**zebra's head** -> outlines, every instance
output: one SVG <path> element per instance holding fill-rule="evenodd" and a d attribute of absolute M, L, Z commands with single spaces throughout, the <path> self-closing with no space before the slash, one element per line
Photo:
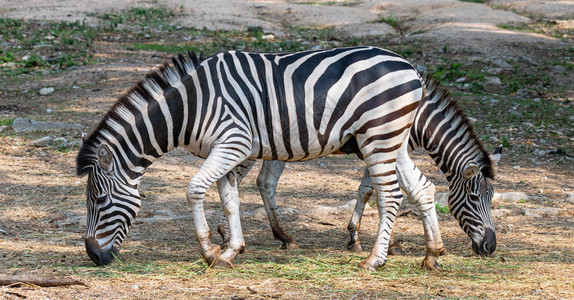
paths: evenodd
<path fill-rule="evenodd" d="M 466 164 L 460 172 L 460 174 L 451 186 L 451 190 L 449 196 L 449 206 L 453 215 L 458 221 L 461 228 L 465 231 L 472 241 L 472 248 L 475 253 L 481 256 L 489 256 L 496 250 L 496 241 L 495 228 L 491 213 L 491 206 L 494 190 L 490 181 L 493 179 L 492 164 L 497 164 L 501 156 L 502 147 L 500 145 L 490 156 L 489 160 L 491 164 L 482 167 L 473 162 Z"/>
<path fill-rule="evenodd" d="M 137 184 L 129 183 L 120 169 L 120 165 L 114 157 L 112 148 L 103 143 L 96 147 L 92 147 L 95 151 L 87 151 L 85 146 L 78 156 L 78 175 L 88 175 L 87 188 L 87 217 L 85 237 L 85 243 L 87 254 L 97 266 L 108 265 L 119 252 L 120 245 L 125 238 L 134 219 L 141 207 L 141 201 L 137 188 Z M 87 156 L 86 152 L 93 152 Z M 90 163 L 86 164 L 87 159 Z"/>

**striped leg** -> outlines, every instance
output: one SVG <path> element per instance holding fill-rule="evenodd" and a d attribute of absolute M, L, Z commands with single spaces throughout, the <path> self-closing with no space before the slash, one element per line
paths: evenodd
<path fill-rule="evenodd" d="M 191 203 L 195 234 L 201 248 L 201 253 L 203 257 L 210 266 L 233 267 L 232 259 L 228 253 L 225 257 L 220 257 L 220 246 L 211 244 L 211 235 L 209 227 L 205 217 L 203 201 L 205 196 L 206 191 L 210 185 L 219 180 L 225 175 L 231 171 L 241 162 L 246 159 L 247 155 L 239 152 L 232 156 L 228 155 L 227 150 L 224 145 L 214 147 L 197 174 L 193 177 L 188 185 L 187 194 L 187 201 Z M 235 231 L 242 229 L 234 227 L 235 223 L 230 226 L 230 237 L 241 237 L 242 234 Z M 234 201 L 230 201 L 224 206 L 224 210 L 232 211 L 239 208 Z"/>
<path fill-rule="evenodd" d="M 245 251 L 245 242 L 243 236 L 241 227 L 239 210 L 240 200 L 238 192 L 238 186 L 241 180 L 245 175 L 248 170 L 252 167 L 255 162 L 254 160 L 248 160 L 238 166 L 232 171 L 228 173 L 217 182 L 218 188 L 222 203 L 222 208 L 229 225 L 229 246 L 221 256 L 222 261 L 232 262 L 236 255 Z M 245 172 L 241 175 L 239 175 L 240 172 Z"/>
<path fill-rule="evenodd" d="M 278 209 L 275 199 L 277 184 L 280 176 L 285 166 L 285 162 L 277 161 L 264 161 L 260 172 L 257 179 L 257 186 L 262 197 L 272 230 L 274 237 L 282 242 L 281 248 L 286 249 L 298 249 L 298 246 L 294 240 L 286 233 L 284 231 L 280 224 L 279 219 L 276 213 Z"/>
<path fill-rule="evenodd" d="M 218 232 L 222 238 L 222 243 L 221 247 L 225 248 L 228 246 L 230 238 L 229 226 L 222 206 L 220 213 L 218 228 Z M 234 171 L 237 183 L 238 188 L 241 182 L 247 175 L 255 163 L 257 161 L 250 159 L 248 159 L 236 167 Z M 223 196 L 220 190 L 220 198 L 223 202 Z"/>
<path fill-rule="evenodd" d="M 349 223 L 347 228 L 350 235 L 350 239 L 347 246 L 348 249 L 356 252 L 360 252 L 364 250 L 363 249 L 359 236 L 360 223 L 366 203 L 367 203 L 373 193 L 374 189 L 373 187 L 368 169 L 364 168 L 364 175 L 359 187 L 358 192 L 358 196 L 356 204 Z"/>
<path fill-rule="evenodd" d="M 400 151 L 407 152 L 408 143 L 403 143 L 399 150 L 392 150 L 392 148 L 386 148 L 387 144 L 377 147 L 377 145 L 372 145 L 374 150 L 370 153 L 363 153 L 368 170 L 371 175 L 371 179 L 376 193 L 379 213 L 379 227 L 376 240 L 372 250 L 370 256 L 359 264 L 359 267 L 374 271 L 379 267 L 385 265 L 393 224 L 397 213 L 403 198 L 402 193 L 399 187 L 395 170 L 397 153 Z M 363 141 L 359 141 L 360 146 Z"/>
<path fill-rule="evenodd" d="M 347 228 L 350 235 L 350 239 L 347 245 L 348 249 L 355 252 L 361 252 L 363 249 L 359 234 L 361 220 L 366 204 L 372 195 L 374 190 L 368 170 L 365 167 L 364 175 L 358 190 L 358 198 L 349 223 Z M 388 255 L 404 255 L 404 251 L 394 239 L 393 233 L 391 233 L 391 238 L 388 251 Z M 399 179 L 399 185 L 400 183 L 400 177 Z"/>
<path fill-rule="evenodd" d="M 440 233 L 434 202 L 435 187 L 420 171 L 411 160 L 407 153 L 400 152 L 397 157 L 397 176 L 401 187 L 407 194 L 411 200 L 417 207 L 421 215 L 425 232 L 426 256 L 421 266 L 434 270 L 438 270 L 437 257 L 446 253 Z"/>

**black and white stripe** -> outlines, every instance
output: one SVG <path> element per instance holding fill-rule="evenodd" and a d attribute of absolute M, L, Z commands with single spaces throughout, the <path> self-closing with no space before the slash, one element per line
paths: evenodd
<path fill-rule="evenodd" d="M 238 212 L 239 199 L 237 195 L 238 167 L 249 168 L 253 159 L 296 161 L 317 158 L 334 152 L 351 139 L 355 140 L 370 172 L 374 188 L 379 196 L 381 221 L 377 241 L 369 258 L 362 263 L 362 267 L 375 268 L 384 264 L 390 231 L 402 196 L 398 186 L 395 169 L 397 153 L 406 151 L 406 139 L 418 105 L 424 94 L 424 83 L 414 68 L 397 54 L 370 46 L 283 54 L 263 54 L 232 51 L 217 54 L 201 62 L 191 53 L 188 58 L 181 55 L 148 76 L 115 104 L 82 147 L 78 156 L 78 175 L 89 175 L 88 201 L 93 201 L 102 186 L 116 187 L 108 190 L 106 196 L 109 205 L 88 204 L 90 218 L 86 234 L 87 251 L 108 252 L 118 248 L 119 243 L 107 249 L 101 242 L 126 236 L 129 224 L 139 209 L 138 183 L 146 168 L 157 158 L 176 147 L 181 147 L 207 160 L 188 185 L 187 198 L 192 206 L 196 237 L 200 243 L 203 257 L 211 264 L 231 265 L 234 257 L 244 246 Z M 203 199 L 208 186 L 218 182 L 225 215 L 228 220 L 231 234 L 229 248 L 220 256 L 218 246 L 211 245 L 209 229 L 203 211 Z M 117 214 L 118 209 L 131 210 L 116 217 L 116 228 L 98 226 L 108 215 Z M 97 264 L 109 263 L 104 254 Z M 121 205 L 126 199 L 135 205 Z"/>
<path fill-rule="evenodd" d="M 428 96 L 422 100 L 410 132 L 409 152 L 419 147 L 424 147 L 447 176 L 450 187 L 449 205 L 453 214 L 459 221 L 460 225 L 473 241 L 473 250 L 479 255 L 490 255 L 495 249 L 496 242 L 490 208 L 493 191 L 490 181 L 493 177 L 491 161 L 464 114 L 446 91 L 431 79 L 426 79 Z M 437 269 L 437 257 L 445 252 L 438 224 L 434 202 L 435 187 L 414 164 L 408 156 L 398 156 L 396 168 L 400 187 L 419 209 L 424 226 L 427 252 L 423 265 L 432 269 Z M 257 182 L 271 225 L 274 237 L 282 241 L 282 248 L 297 248 L 297 244 L 285 231 L 279 222 L 275 197 L 277 183 L 286 163 L 278 161 L 264 161 Z M 350 237 L 348 248 L 355 251 L 363 251 L 358 232 L 361 218 L 365 205 L 374 191 L 368 170 L 367 169 L 358 190 L 358 200 L 348 226 Z M 341 148 L 342 152 L 361 154 L 355 142 L 351 140 Z M 501 148 L 497 148 L 492 156 L 493 160 L 500 159 Z M 221 229 L 224 240 L 228 239 L 227 232 Z M 220 228 L 225 228 L 225 224 L 221 224 Z"/>

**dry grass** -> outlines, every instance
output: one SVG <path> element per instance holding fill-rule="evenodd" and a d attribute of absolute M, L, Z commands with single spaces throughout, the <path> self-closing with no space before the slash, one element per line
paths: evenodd
<path fill-rule="evenodd" d="M 450 215 L 441 215 L 440 225 L 448 254 L 440 258 L 441 272 L 427 272 L 418 267 L 424 256 L 424 238 L 421 222 L 413 217 L 400 217 L 395 224 L 397 237 L 407 252 L 407 256 L 389 258 L 386 266 L 376 273 L 359 271 L 357 265 L 368 253 L 350 253 L 346 249 L 348 214 L 323 216 L 290 214 L 283 216 L 283 223 L 303 249 L 295 251 L 279 250 L 265 219 L 245 214 L 242 219 L 248 251 L 237 258 L 235 270 L 209 269 L 199 256 L 199 250 L 192 232 L 190 214 L 184 195 L 186 183 L 201 165 L 201 161 L 183 152 L 175 152 L 155 163 L 143 179 L 141 190 L 146 196 L 140 216 L 153 215 L 156 211 L 168 209 L 185 217 L 163 222 L 151 222 L 142 217 L 134 225 L 124 245 L 118 261 L 107 267 L 95 267 L 86 255 L 81 237 L 84 229 L 78 221 L 70 223 L 63 222 L 85 212 L 84 192 L 85 180 L 74 177 L 75 150 L 29 147 L 29 141 L 46 135 L 79 141 L 80 132 L 47 132 L 18 134 L 7 128 L 0 136 L 0 230 L 0 268 L 2 273 L 73 276 L 85 281 L 88 287 L 51 288 L 0 288 L 0 298 L 19 299 L 13 292 L 35 299 L 106 298 L 124 299 L 239 298 L 329 299 L 400 298 L 509 298 L 562 299 L 574 298 L 573 270 L 574 252 L 572 237 L 574 222 L 574 202 L 564 200 L 566 192 L 574 192 L 572 159 L 562 155 L 533 156 L 532 142 L 548 141 L 549 145 L 567 145 L 566 152 L 572 153 L 569 136 L 557 136 L 549 130 L 516 140 L 502 160 L 495 185 L 497 192 L 523 191 L 541 197 L 519 201 L 497 201 L 493 206 L 499 247 L 492 258 L 479 258 L 472 254 L 469 240 Z M 162 62 L 166 56 L 157 52 L 126 50 L 134 41 L 129 32 L 123 32 L 119 42 L 99 41 L 94 43 L 96 57 L 108 60 L 57 73 L 11 77 L 11 89 L 3 92 L 2 105 L 15 105 L 25 110 L 2 111 L 1 120 L 9 120 L 21 115 L 73 123 L 79 122 L 91 130 L 116 97 L 141 78 L 145 70 Z M 307 210 L 320 205 L 339 206 L 354 198 L 362 174 L 360 162 L 353 157 L 336 156 L 314 161 L 289 165 L 280 181 L 278 198 L 279 206 Z M 257 165 L 241 186 L 242 210 L 249 213 L 263 206 L 255 186 Z M 490 107 L 477 104 L 474 99 L 488 96 L 463 93 L 460 104 L 480 120 L 475 124 L 480 137 L 487 121 Z M 427 157 L 416 155 L 415 162 L 436 185 L 439 192 L 446 191 L 445 181 Z M 376 216 L 364 217 L 362 235 L 367 247 L 373 242 L 377 224 Z M 558 213 L 550 217 L 538 218 L 522 214 L 525 208 L 556 208 Z M 523 120 L 501 119 L 500 132 L 513 137 L 504 128 L 519 127 Z M 211 211 L 219 207 L 216 191 L 210 188 L 207 195 L 207 209 Z M 56 93 L 49 97 L 38 97 L 34 91 L 46 85 L 56 86 Z M 509 95 L 490 111 L 504 111 L 518 100 Z M 570 120 L 563 112 L 572 108 L 565 102 L 554 107 L 561 120 Z M 442 45 L 424 44 L 424 49 L 439 49 Z M 226 42 L 226 33 L 220 33 L 215 41 Z M 561 85 L 554 89 L 571 91 L 571 85 Z M 209 214 L 213 229 L 217 214 Z M 553 114 L 540 122 L 554 122 Z M 461 55 L 459 59 L 473 61 L 473 57 Z M 55 109 L 53 114 L 44 113 L 47 108 Z M 71 89 L 70 84 L 77 84 L 81 89 Z"/>

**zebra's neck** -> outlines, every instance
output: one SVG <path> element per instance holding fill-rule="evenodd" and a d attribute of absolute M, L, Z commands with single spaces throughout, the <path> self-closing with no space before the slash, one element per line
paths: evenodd
<path fill-rule="evenodd" d="M 411 131 L 410 144 L 411 149 L 423 146 L 445 175 L 451 185 L 455 179 L 460 177 L 467 164 L 471 162 L 476 163 L 485 176 L 492 178 L 492 171 L 489 157 L 475 134 L 469 121 L 463 112 L 445 89 L 432 80 L 427 80 L 427 95 L 421 102 Z"/>
<path fill-rule="evenodd" d="M 189 144 L 196 113 L 195 102 L 197 102 L 196 91 L 198 58 L 191 54 L 188 58 L 179 55 L 173 59 L 173 65 L 166 64 L 157 70 L 147 75 L 145 79 L 137 84 L 125 95 L 118 100 L 88 139 L 84 143 L 78 156 L 78 175 L 84 175 L 90 167 L 97 162 L 96 151 L 103 143 L 108 146 L 113 155 L 114 162 L 126 180 L 133 184 L 137 183 L 147 167 L 152 164 L 155 160 L 176 147 Z"/>

